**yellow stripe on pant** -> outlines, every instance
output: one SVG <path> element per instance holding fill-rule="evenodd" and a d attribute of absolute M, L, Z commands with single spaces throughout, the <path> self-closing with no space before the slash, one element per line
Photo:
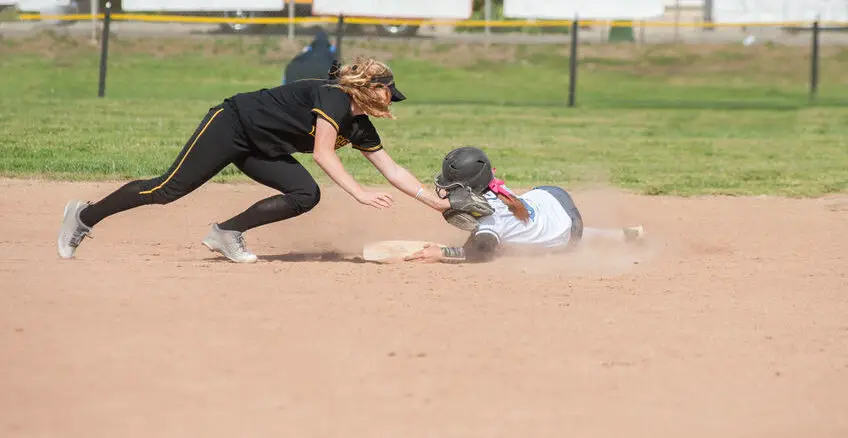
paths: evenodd
<path fill-rule="evenodd" d="M 222 107 L 215 112 L 194 139 L 189 147 L 176 167 L 162 183 L 155 187 L 149 190 L 139 192 L 139 194 L 150 194 L 160 189 L 171 180 L 176 173 L 177 173 L 199 139 L 217 116 L 223 111 Z"/>

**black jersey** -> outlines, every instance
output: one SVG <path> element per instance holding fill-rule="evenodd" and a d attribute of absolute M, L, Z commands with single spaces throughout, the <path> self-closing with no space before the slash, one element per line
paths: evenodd
<path fill-rule="evenodd" d="M 311 153 L 314 148 L 314 139 L 317 117 L 322 117 L 332 124 L 339 132 L 335 145 L 337 149 L 348 144 L 357 149 L 367 151 L 376 151 L 382 149 L 380 138 L 375 128 L 368 117 L 364 115 L 356 116 L 352 114 L 350 97 L 340 89 L 330 86 L 331 80 L 302 80 L 273 88 L 237 94 L 227 100 L 235 107 L 249 141 L 265 154 L 272 157 L 297 153 Z"/>

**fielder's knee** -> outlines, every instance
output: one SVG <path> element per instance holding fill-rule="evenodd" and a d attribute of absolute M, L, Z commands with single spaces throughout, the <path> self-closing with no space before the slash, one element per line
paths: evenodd
<path fill-rule="evenodd" d="M 163 177 L 153 178 L 154 179 L 136 181 L 139 195 L 143 196 L 146 204 L 152 204 L 165 205 L 177 200 L 186 194 L 186 191 L 178 188 L 171 184 L 166 184 Z"/>
<path fill-rule="evenodd" d="M 184 195 L 183 191 L 179 191 L 168 187 L 164 187 L 153 192 L 153 203 L 156 204 L 163 205 L 168 204 L 179 199 Z"/>
<path fill-rule="evenodd" d="M 286 194 L 287 201 L 288 201 L 297 214 L 302 214 L 307 212 L 314 208 L 320 201 L 320 189 L 317 184 L 312 185 L 312 186 L 292 192 Z"/>

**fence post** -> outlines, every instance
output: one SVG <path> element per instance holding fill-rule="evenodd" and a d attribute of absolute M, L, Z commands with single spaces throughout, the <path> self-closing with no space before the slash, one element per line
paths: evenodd
<path fill-rule="evenodd" d="M 341 63 L 342 57 L 342 44 L 344 29 L 344 15 L 339 15 L 337 23 L 336 42 L 336 57 Z"/>
<path fill-rule="evenodd" d="M 810 100 L 811 101 L 815 100 L 817 93 L 819 78 L 819 58 L 820 24 L 818 20 L 813 23 L 812 42 L 811 67 Z"/>
<path fill-rule="evenodd" d="M 577 72 L 578 61 L 577 59 L 578 53 L 577 49 L 578 45 L 579 19 L 575 16 L 571 29 L 571 44 L 570 57 L 569 80 L 569 86 L 568 107 L 575 107 Z"/>
<path fill-rule="evenodd" d="M 97 41 L 98 19 L 97 18 L 99 6 L 99 1 L 92 1 L 90 5 L 90 10 L 92 30 L 91 37 L 91 43 L 95 44 Z"/>
<path fill-rule="evenodd" d="M 713 21 L 713 10 L 714 12 L 713 4 L 713 0 L 704 0 L 703 21 L 711 24 L 704 27 L 704 30 L 713 31 L 716 29 L 712 25 Z"/>
<path fill-rule="evenodd" d="M 485 22 L 484 33 L 487 37 L 490 35 L 491 31 L 489 23 L 491 20 L 491 0 L 484 0 L 484 18 Z"/>
<path fill-rule="evenodd" d="M 101 98 L 105 96 L 105 88 L 107 68 L 108 46 L 110 30 L 111 16 L 111 2 L 106 2 L 105 7 L 104 23 L 101 38 L 101 46 L 100 69 L 98 95 Z"/>
<path fill-rule="evenodd" d="M 674 24 L 675 22 L 674 31 L 674 37 L 675 43 L 680 43 L 680 27 L 681 11 L 681 7 L 680 0 L 675 0 L 675 5 Z"/>
<path fill-rule="evenodd" d="M 291 41 L 294 39 L 295 33 L 295 26 L 294 22 L 295 14 L 295 9 L 296 5 L 294 0 L 288 0 L 288 9 L 289 7 L 288 14 L 289 19 L 288 28 L 288 40 Z"/>

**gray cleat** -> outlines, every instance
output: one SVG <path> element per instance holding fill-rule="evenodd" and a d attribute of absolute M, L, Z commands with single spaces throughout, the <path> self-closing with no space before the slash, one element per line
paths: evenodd
<path fill-rule="evenodd" d="M 82 223 L 79 217 L 80 212 L 87 207 L 90 203 L 79 201 L 69 201 L 66 205 L 62 222 L 58 237 L 58 254 L 61 258 L 66 259 L 72 258 L 77 248 L 83 239 L 91 234 L 91 228 Z"/>
<path fill-rule="evenodd" d="M 221 230 L 217 224 L 213 224 L 212 228 L 202 242 L 210 250 L 221 254 L 233 262 L 242 263 L 252 263 L 257 261 L 257 256 L 247 250 L 245 242 L 242 233 L 237 231 Z"/>

